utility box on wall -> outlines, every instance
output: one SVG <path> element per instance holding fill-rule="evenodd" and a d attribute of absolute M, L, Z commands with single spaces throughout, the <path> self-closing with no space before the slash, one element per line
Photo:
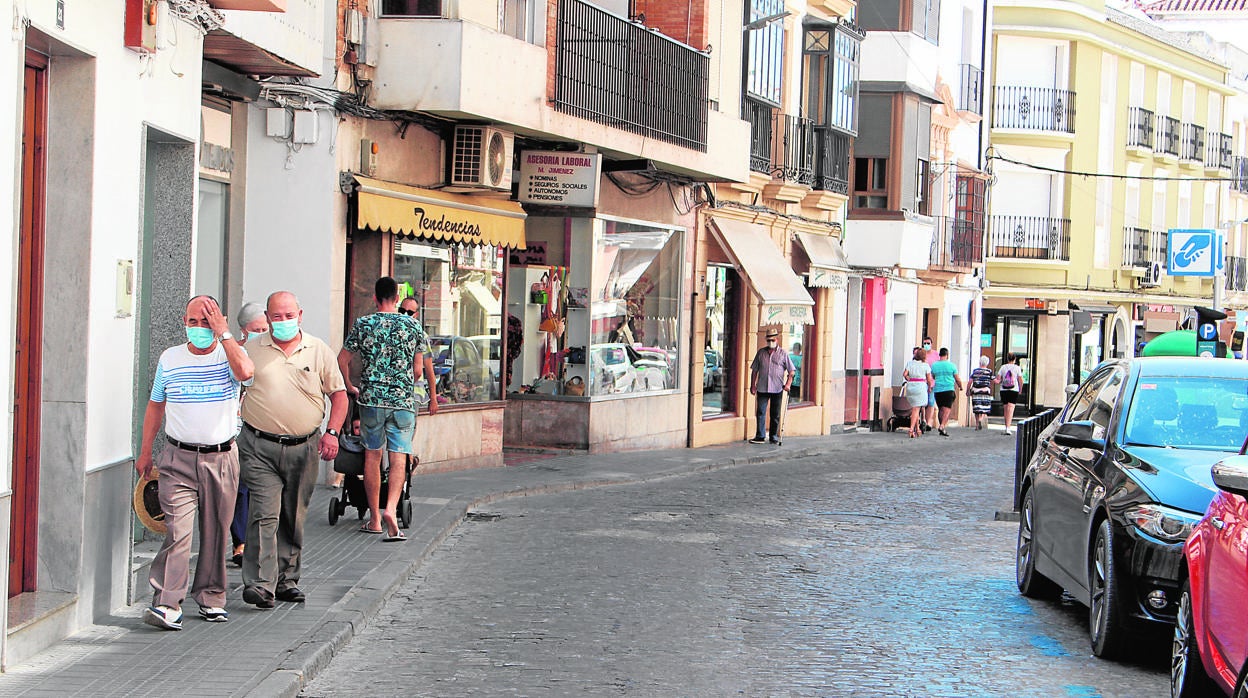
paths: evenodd
<path fill-rule="evenodd" d="M 157 0 L 126 0 L 126 6 L 124 28 L 124 42 L 126 47 L 142 53 L 155 53 L 157 46 L 157 28 L 159 20 L 159 4 Z"/>

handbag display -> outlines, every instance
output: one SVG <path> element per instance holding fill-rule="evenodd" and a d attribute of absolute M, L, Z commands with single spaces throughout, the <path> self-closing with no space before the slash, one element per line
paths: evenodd
<path fill-rule="evenodd" d="M 577 396 L 583 396 L 585 392 L 585 384 L 583 379 L 579 376 L 573 376 L 566 381 L 564 387 L 564 391 L 566 395 Z"/>

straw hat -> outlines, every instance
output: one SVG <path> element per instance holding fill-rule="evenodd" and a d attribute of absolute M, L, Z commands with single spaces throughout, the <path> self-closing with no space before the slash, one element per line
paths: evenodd
<path fill-rule="evenodd" d="M 137 483 L 134 492 L 132 501 L 134 512 L 144 526 L 151 532 L 164 536 L 166 532 L 165 515 L 160 505 L 158 493 L 158 471 L 153 467 L 149 476 L 140 478 Z"/>

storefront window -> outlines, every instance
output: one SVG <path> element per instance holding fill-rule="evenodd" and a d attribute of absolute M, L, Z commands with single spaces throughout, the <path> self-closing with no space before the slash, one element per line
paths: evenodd
<path fill-rule="evenodd" d="M 790 403 L 811 402 L 812 398 L 806 386 L 809 384 L 809 372 L 804 364 L 809 344 L 809 338 L 813 331 L 813 325 L 795 323 L 782 326 L 782 339 L 796 369 L 789 393 Z"/>
<path fill-rule="evenodd" d="M 733 379 L 729 368 L 735 365 L 734 357 L 737 338 L 736 327 L 737 310 L 738 278 L 731 266 L 708 265 L 706 280 L 705 362 L 703 371 L 702 414 L 704 418 L 721 414 L 733 413 L 735 408 L 734 402 Z"/>
<path fill-rule="evenodd" d="M 499 399 L 503 324 L 501 248 L 485 245 L 450 245 L 408 242 L 397 242 L 393 276 L 399 281 L 401 298 L 413 297 L 420 305 L 416 316 L 429 336 L 439 399 L 442 404 L 476 403 Z"/>
<path fill-rule="evenodd" d="M 602 235 L 595 238 L 593 288 L 589 290 L 590 330 L 589 373 L 590 395 L 659 391 L 678 387 L 680 361 L 679 332 L 680 267 L 682 236 L 672 229 L 607 220 Z M 570 307 L 576 307 L 579 301 L 571 300 Z"/>

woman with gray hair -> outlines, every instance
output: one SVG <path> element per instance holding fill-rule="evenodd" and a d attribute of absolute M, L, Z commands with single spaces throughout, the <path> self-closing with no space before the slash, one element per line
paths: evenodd
<path fill-rule="evenodd" d="M 994 374 L 992 370 L 988 367 L 991 361 L 989 356 L 980 356 L 979 361 L 979 366 L 971 371 L 967 387 L 967 394 L 971 398 L 972 408 L 976 424 L 976 431 L 985 428 L 987 416 L 990 410 L 992 401 L 992 389 Z"/>
<path fill-rule="evenodd" d="M 246 487 L 240 482 L 237 493 L 233 519 L 231 523 L 230 530 L 233 546 L 231 561 L 235 566 L 241 567 L 248 516 L 249 493 Z M 268 332 L 268 325 L 264 306 L 254 302 L 247 302 L 239 309 L 236 319 L 240 330 L 238 341 L 244 345 L 249 338 Z"/>

